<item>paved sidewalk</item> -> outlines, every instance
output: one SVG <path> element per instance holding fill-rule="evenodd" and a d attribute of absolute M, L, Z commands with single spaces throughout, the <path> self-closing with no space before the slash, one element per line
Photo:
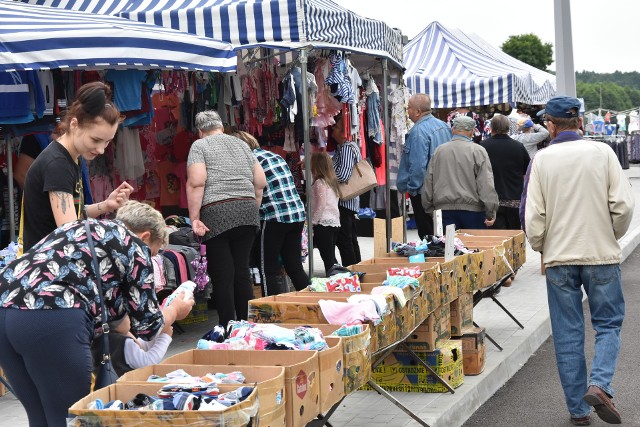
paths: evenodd
<path fill-rule="evenodd" d="M 452 427 L 461 425 L 523 366 L 529 358 L 550 335 L 550 327 L 544 276 L 540 275 L 540 256 L 528 248 L 527 261 L 518 273 L 512 287 L 503 289 L 498 298 L 526 328 L 520 329 L 492 300 L 484 299 L 474 308 L 474 320 L 485 329 L 504 349 L 501 353 L 487 340 L 486 369 L 479 376 L 465 376 L 464 384 L 455 390 L 455 394 L 427 393 L 391 393 L 400 401 L 424 420 L 432 427 Z M 388 400 L 372 391 L 358 391 L 348 396 L 330 419 L 332 426 L 366 427 L 413 426 L 419 425 Z M 640 242 L 640 168 L 633 167 L 625 172 L 634 187 L 637 208 L 629 232 L 621 240 L 625 259 Z M 26 415 L 21 405 L 10 393 L 0 398 L 0 427 L 22 427 L 28 425 Z M 195 347 L 196 340 L 214 324 L 212 320 L 198 327 L 188 327 L 185 334 L 175 336 L 167 356 Z M 363 260 L 373 257 L 373 238 L 359 238 Z M 322 263 L 317 251 L 314 258 L 314 271 L 322 275 Z M 410 231 L 408 238 L 414 240 L 418 234 L 414 231 Z"/>

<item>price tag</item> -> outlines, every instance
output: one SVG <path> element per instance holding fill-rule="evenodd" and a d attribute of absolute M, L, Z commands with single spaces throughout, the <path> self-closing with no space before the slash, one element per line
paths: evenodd
<path fill-rule="evenodd" d="M 434 230 L 434 234 L 439 237 L 444 235 L 443 231 L 442 214 L 442 210 L 438 209 L 439 210 L 434 210 L 433 214 Z"/>
<path fill-rule="evenodd" d="M 448 261 L 454 258 L 455 246 L 455 225 L 451 224 L 446 227 L 445 248 L 445 261 Z"/>

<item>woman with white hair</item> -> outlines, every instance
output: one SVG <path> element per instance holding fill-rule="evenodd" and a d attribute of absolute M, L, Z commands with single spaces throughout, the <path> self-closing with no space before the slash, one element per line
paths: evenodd
<path fill-rule="evenodd" d="M 165 323 L 170 324 L 187 316 L 194 302 L 181 295 L 168 306 L 160 309 L 155 292 L 152 258 L 168 240 L 162 214 L 141 202 L 129 201 L 118 210 L 116 220 L 82 220 L 66 223 L 52 232 L 18 258 L 7 265 L 0 279 L 0 362 L 17 397 L 25 408 L 31 426 L 65 427 L 68 408 L 90 392 L 93 368 L 91 342 L 103 334 L 102 324 L 129 316 L 131 320 L 131 331 L 142 339 L 148 341 L 161 331 Z M 87 232 L 87 226 L 91 234 L 99 267 L 100 281 L 95 270 Z M 96 287 L 101 280 L 106 313 L 102 312 L 100 294 Z"/>
<path fill-rule="evenodd" d="M 248 311 L 248 301 L 254 297 L 249 272 L 249 259 L 254 239 L 259 228 L 259 210 L 266 181 L 264 171 L 245 142 L 236 137 L 224 134 L 223 124 L 217 111 L 205 111 L 196 114 L 195 123 L 200 139 L 194 142 L 190 150 L 187 163 L 187 195 L 190 220 L 195 234 L 202 237 L 206 246 L 209 275 L 213 284 L 213 295 L 216 302 L 220 324 L 226 327 L 229 321 L 247 319 Z"/>

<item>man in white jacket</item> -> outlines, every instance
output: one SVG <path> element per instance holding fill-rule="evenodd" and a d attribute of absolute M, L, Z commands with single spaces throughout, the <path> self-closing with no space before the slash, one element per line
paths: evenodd
<path fill-rule="evenodd" d="M 612 402 L 613 390 L 611 386 L 620 347 L 620 332 L 625 310 L 620 271 L 621 249 L 617 240 L 626 233 L 633 215 L 634 197 L 630 186 L 613 151 L 606 144 L 582 139 L 578 132 L 582 120 L 578 114 L 580 103 L 575 97 L 560 96 L 550 99 L 541 114 L 553 139 L 548 148 L 537 153 L 529 165 L 521 206 L 521 220 L 529 241 L 533 249 L 542 253 L 546 270 L 547 292 L 558 370 L 573 425 L 590 425 L 591 405 L 600 418 L 609 423 L 621 423 L 621 417 Z M 595 354 L 588 378 L 584 346 L 584 320 L 582 302 L 582 286 L 588 295 L 592 325 L 596 333 Z"/>

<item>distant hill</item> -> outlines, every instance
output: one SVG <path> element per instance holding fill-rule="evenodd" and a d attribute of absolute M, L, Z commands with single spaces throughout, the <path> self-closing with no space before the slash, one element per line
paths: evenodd
<path fill-rule="evenodd" d="M 613 73 L 598 73 L 590 71 L 576 72 L 576 87 L 578 97 L 585 98 L 585 105 L 587 110 L 595 109 L 600 107 L 617 111 L 624 110 L 640 106 L 640 73 L 636 72 L 621 72 L 617 71 Z"/>
<path fill-rule="evenodd" d="M 576 80 L 585 83 L 614 83 L 624 87 L 640 90 L 640 72 L 623 72 L 617 71 L 613 73 L 598 73 L 591 71 L 576 72 Z"/>

